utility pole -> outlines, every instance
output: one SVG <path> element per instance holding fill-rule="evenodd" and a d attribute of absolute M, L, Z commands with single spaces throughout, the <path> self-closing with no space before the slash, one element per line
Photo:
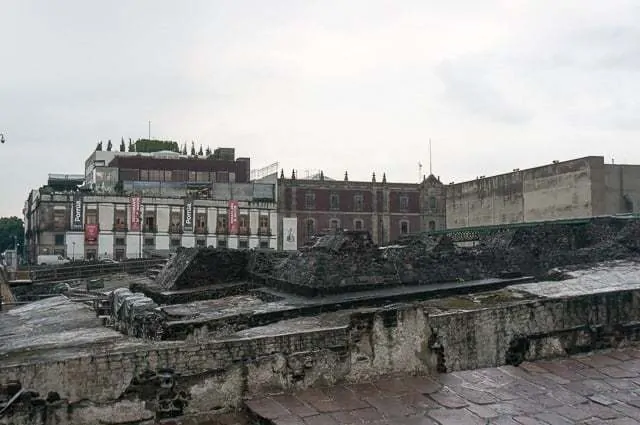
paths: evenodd
<path fill-rule="evenodd" d="M 148 124 L 148 139 L 151 140 L 151 122 L 149 119 Z"/>

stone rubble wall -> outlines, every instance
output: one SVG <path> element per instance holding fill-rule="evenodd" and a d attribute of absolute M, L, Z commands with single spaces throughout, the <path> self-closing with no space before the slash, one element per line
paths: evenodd
<path fill-rule="evenodd" d="M 361 381 L 392 373 L 410 373 L 425 374 L 519 363 L 524 360 L 566 355 L 573 352 L 624 345 L 639 338 L 640 306 L 640 291 L 628 290 L 555 299 L 542 299 L 461 312 L 429 313 L 424 307 L 415 305 L 352 312 L 349 325 L 303 332 L 282 333 L 272 336 L 233 339 L 202 344 L 163 344 L 133 352 L 86 355 L 73 359 L 0 367 L 0 375 L 5 380 L 17 380 L 26 388 L 36 391 L 43 397 L 53 392 L 63 400 L 56 403 L 20 404 L 12 417 L 15 424 L 41 422 L 19 422 L 19 416 L 48 410 L 49 418 L 56 417 L 59 424 L 91 424 L 110 414 L 117 424 L 116 406 L 128 406 L 118 421 L 148 420 L 163 411 L 176 411 L 188 415 L 204 412 L 223 412 L 240 407 L 246 394 L 274 391 L 289 391 L 322 384 L 333 384 L 340 381 Z M 0 418 L 0 424 L 8 423 L 5 418 Z M 173 381 L 170 388 L 163 381 Z"/>

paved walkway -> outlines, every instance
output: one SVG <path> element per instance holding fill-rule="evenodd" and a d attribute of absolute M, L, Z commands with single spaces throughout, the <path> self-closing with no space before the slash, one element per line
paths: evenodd
<path fill-rule="evenodd" d="M 630 348 L 625 350 L 600 353 L 542 362 L 526 363 L 517 368 L 509 366 L 452 373 L 433 377 L 402 377 L 385 379 L 378 382 L 308 390 L 292 395 L 280 395 L 246 401 L 251 412 L 278 425 L 348 425 L 354 424 L 397 425 L 465 424 L 522 425 L 539 424 L 640 425 L 640 348 Z"/>

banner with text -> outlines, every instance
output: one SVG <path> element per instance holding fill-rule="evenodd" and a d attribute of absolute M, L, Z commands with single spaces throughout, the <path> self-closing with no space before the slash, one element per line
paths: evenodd
<path fill-rule="evenodd" d="M 88 244 L 93 245 L 97 243 L 99 230 L 97 224 L 87 224 L 85 227 L 85 240 Z"/>
<path fill-rule="evenodd" d="M 130 208 L 131 214 L 129 231 L 137 232 L 141 230 L 141 198 L 136 196 L 130 198 Z"/>
<path fill-rule="evenodd" d="M 194 228 L 193 205 L 193 200 L 189 198 L 185 199 L 183 214 L 183 230 L 191 232 Z"/>
<path fill-rule="evenodd" d="M 237 234 L 239 229 L 239 208 L 238 201 L 230 200 L 228 204 L 228 229 L 230 234 Z"/>
<path fill-rule="evenodd" d="M 297 218 L 283 218 L 282 220 L 283 228 L 283 250 L 290 251 L 294 251 L 298 249 L 297 232 Z"/>
<path fill-rule="evenodd" d="M 82 195 L 78 193 L 74 194 L 71 215 L 71 223 L 72 229 L 77 230 L 82 230 L 84 224 L 83 211 L 84 208 L 83 203 Z"/>

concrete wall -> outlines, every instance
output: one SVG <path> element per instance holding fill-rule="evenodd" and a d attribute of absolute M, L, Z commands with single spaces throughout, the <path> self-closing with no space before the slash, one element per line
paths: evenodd
<path fill-rule="evenodd" d="M 597 209 L 603 214 L 628 213 L 640 213 L 640 165 L 620 165 L 606 164 L 603 169 L 604 185 L 603 191 L 604 195 Z"/>
<path fill-rule="evenodd" d="M 288 322 L 289 334 L 281 324 L 251 332 L 261 336 L 187 345 L 157 344 L 154 348 L 137 351 L 88 355 L 65 360 L 59 359 L 24 365 L 5 365 L 0 368 L 4 380 L 17 379 L 26 387 L 42 394 L 54 391 L 73 405 L 83 400 L 82 404 L 61 408 L 59 424 L 98 423 L 97 419 L 113 412 L 120 403 L 130 403 L 128 411 L 139 420 L 154 414 L 150 411 L 155 393 L 147 394 L 150 399 L 120 397 L 133 386 L 133 379 L 147 371 L 167 367 L 179 374 L 179 387 L 191 396 L 185 414 L 240 407 L 245 392 L 258 393 L 268 390 L 290 390 L 342 381 L 359 381 L 390 373 L 428 373 L 505 365 L 515 354 L 526 360 L 562 355 L 572 350 L 607 347 L 638 335 L 636 322 L 640 319 L 640 291 L 629 290 L 562 298 L 517 302 L 469 311 L 431 314 L 422 305 L 353 312 L 340 324 L 301 332 L 294 321 Z M 514 342 L 526 340 L 522 353 L 514 352 Z M 35 422 L 21 422 L 14 418 L 14 424 Z"/>
<path fill-rule="evenodd" d="M 515 170 L 509 173 L 448 186 L 446 190 L 446 202 L 447 228 L 453 228 L 482 226 L 559 219 L 587 217 L 594 215 L 594 197 L 598 206 L 604 204 L 605 177 L 604 159 L 600 157 L 587 157 L 525 170 Z"/>

